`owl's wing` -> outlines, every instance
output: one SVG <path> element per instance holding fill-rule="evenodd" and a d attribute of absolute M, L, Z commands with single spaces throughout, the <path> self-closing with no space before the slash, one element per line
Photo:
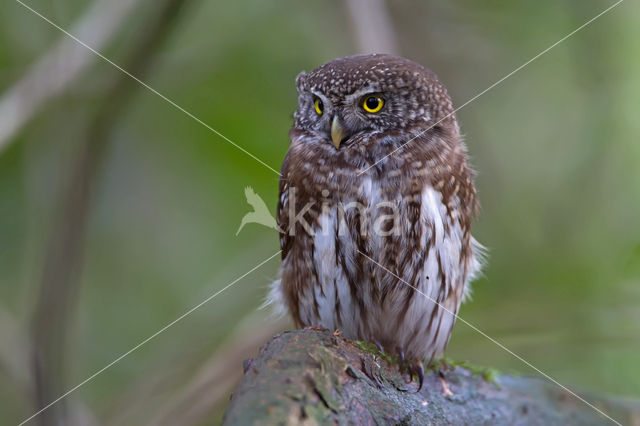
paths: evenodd
<path fill-rule="evenodd" d="M 285 157 L 281 171 L 281 174 L 279 182 L 279 192 L 276 221 L 280 235 L 280 247 L 282 251 L 281 258 L 285 259 L 288 254 L 290 248 L 293 241 L 293 236 L 289 235 L 289 183 L 287 179 L 289 164 L 289 153 Z"/>

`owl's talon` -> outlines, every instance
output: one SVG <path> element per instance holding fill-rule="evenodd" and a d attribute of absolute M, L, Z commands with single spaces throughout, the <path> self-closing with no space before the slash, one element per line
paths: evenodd
<path fill-rule="evenodd" d="M 381 353 L 384 354 L 385 354 L 384 348 L 378 340 L 373 340 L 373 342 Z"/>
<path fill-rule="evenodd" d="M 422 363 L 423 362 L 418 361 L 415 365 L 415 369 L 419 380 L 419 384 L 417 392 L 420 392 L 423 386 L 424 382 L 424 367 Z"/>
<path fill-rule="evenodd" d="M 405 370 L 408 372 L 408 378 L 407 383 L 413 383 L 413 377 L 416 376 L 418 380 L 418 388 L 416 392 L 420 392 L 423 386 L 424 382 L 425 375 L 423 363 L 419 360 L 415 360 L 411 362 L 404 362 L 402 365 L 401 363 L 400 370 L 402 374 Z"/>

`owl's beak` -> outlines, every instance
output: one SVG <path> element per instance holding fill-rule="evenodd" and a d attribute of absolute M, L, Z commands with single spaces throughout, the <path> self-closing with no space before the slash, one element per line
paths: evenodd
<path fill-rule="evenodd" d="M 337 150 L 340 146 L 342 141 L 345 134 L 345 130 L 340 121 L 337 115 L 334 115 L 331 126 L 331 137 L 334 145 Z"/>

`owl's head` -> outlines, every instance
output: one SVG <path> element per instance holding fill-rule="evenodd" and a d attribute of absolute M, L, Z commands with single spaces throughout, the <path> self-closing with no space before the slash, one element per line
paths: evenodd
<path fill-rule="evenodd" d="M 298 107 L 294 115 L 294 128 L 312 133 L 334 143 L 337 150 L 343 145 L 357 143 L 359 135 L 379 134 L 383 137 L 386 132 L 402 131 L 407 134 L 433 125 L 436 130 L 458 131 L 451 101 L 445 88 L 430 70 L 405 58 L 383 54 L 350 56 L 333 60 L 308 73 L 300 73 L 295 81 L 298 91 Z"/>

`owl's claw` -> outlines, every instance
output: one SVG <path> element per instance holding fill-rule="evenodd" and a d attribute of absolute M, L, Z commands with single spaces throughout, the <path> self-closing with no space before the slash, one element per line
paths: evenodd
<path fill-rule="evenodd" d="M 384 348 L 378 340 L 373 340 L 373 342 L 376 346 L 380 352 L 380 353 L 385 354 Z"/>
<path fill-rule="evenodd" d="M 417 376 L 418 380 L 418 388 L 416 392 L 420 392 L 423 386 L 425 376 L 423 363 L 418 360 L 414 360 L 413 362 L 409 363 L 408 367 L 409 379 L 409 383 L 413 383 L 413 375 Z"/>
<path fill-rule="evenodd" d="M 424 382 L 424 367 L 422 363 L 423 362 L 417 361 L 415 365 L 414 363 L 414 368 L 417 374 L 419 380 L 419 384 L 417 392 L 420 392 L 423 386 Z"/>
<path fill-rule="evenodd" d="M 423 386 L 425 377 L 424 368 L 422 361 L 418 360 L 414 360 L 410 362 L 406 360 L 404 352 L 401 347 L 397 347 L 396 350 L 398 354 L 399 358 L 399 368 L 401 375 L 408 371 L 409 378 L 408 382 L 411 383 L 413 380 L 413 376 L 416 375 L 418 379 L 418 388 L 417 392 L 420 392 Z"/>

